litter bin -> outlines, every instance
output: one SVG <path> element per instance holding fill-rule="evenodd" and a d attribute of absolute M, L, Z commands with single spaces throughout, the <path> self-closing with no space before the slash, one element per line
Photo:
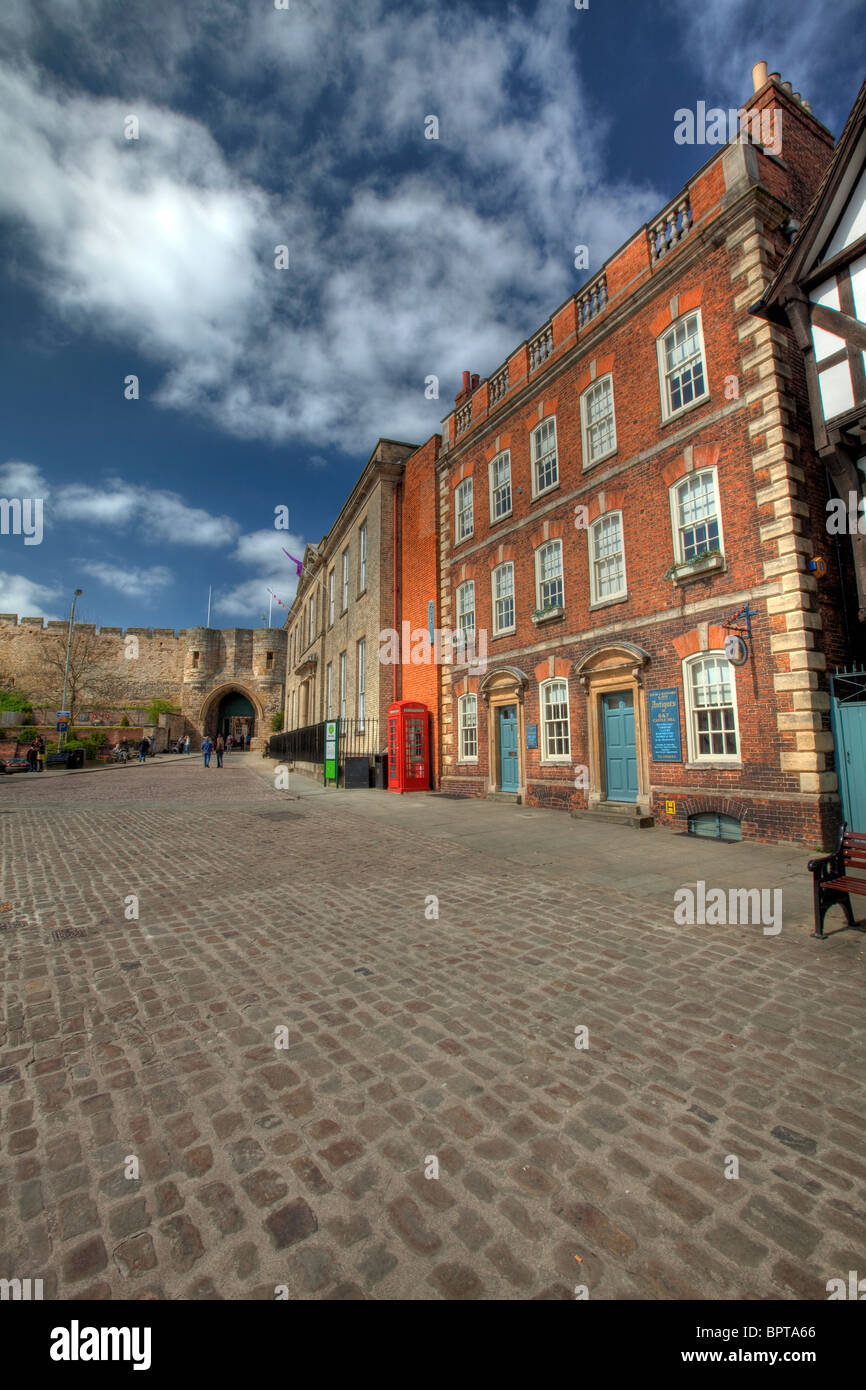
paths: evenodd
<path fill-rule="evenodd" d="M 374 786 L 378 789 L 387 789 L 387 753 L 381 753 L 374 756 Z"/>
<path fill-rule="evenodd" d="M 67 760 L 67 770 L 84 767 L 85 750 L 83 748 L 69 749 Z"/>

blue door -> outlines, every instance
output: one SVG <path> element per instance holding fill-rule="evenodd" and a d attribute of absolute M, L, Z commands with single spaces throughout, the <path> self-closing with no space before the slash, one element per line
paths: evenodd
<path fill-rule="evenodd" d="M 839 786 L 844 819 L 852 830 L 862 833 L 866 828 L 866 703 L 839 703 L 836 710 L 837 730 L 837 765 L 839 777 Z"/>
<path fill-rule="evenodd" d="M 516 705 L 499 707 L 498 716 L 499 778 L 500 788 L 503 792 L 517 793 L 519 789 L 518 722 Z"/>
<path fill-rule="evenodd" d="M 603 728 L 604 736 L 607 800 L 631 802 L 636 801 L 638 792 L 633 693 L 622 691 L 603 695 Z"/>

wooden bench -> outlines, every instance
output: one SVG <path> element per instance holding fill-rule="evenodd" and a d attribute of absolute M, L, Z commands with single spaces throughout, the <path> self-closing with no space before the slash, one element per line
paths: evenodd
<path fill-rule="evenodd" d="M 835 904 L 842 905 L 848 927 L 857 926 L 851 907 L 851 894 L 866 896 L 866 833 L 852 832 L 844 822 L 840 829 L 837 847 L 833 854 L 809 861 L 808 868 L 813 875 L 815 929 L 812 935 L 821 940 L 826 939 L 823 928 L 824 917 L 828 909 Z"/>

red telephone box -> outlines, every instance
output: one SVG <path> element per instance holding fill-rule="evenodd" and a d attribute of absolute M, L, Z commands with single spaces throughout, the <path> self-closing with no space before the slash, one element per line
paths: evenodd
<path fill-rule="evenodd" d="M 429 790 L 430 784 L 428 727 L 429 715 L 426 705 L 410 701 L 398 701 L 388 708 L 388 789 L 403 792 L 417 790 Z"/>

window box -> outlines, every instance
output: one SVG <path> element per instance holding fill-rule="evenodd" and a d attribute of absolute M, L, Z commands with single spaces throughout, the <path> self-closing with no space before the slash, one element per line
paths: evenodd
<path fill-rule="evenodd" d="M 672 565 L 666 572 L 665 578 L 671 578 L 676 585 L 683 585 L 717 571 L 721 571 L 726 568 L 724 555 L 718 551 L 709 551 L 701 554 L 690 561 Z"/>
<path fill-rule="evenodd" d="M 564 607 L 560 605 L 553 605 L 540 609 L 533 610 L 532 616 L 532 620 L 536 625 L 564 617 Z"/>

